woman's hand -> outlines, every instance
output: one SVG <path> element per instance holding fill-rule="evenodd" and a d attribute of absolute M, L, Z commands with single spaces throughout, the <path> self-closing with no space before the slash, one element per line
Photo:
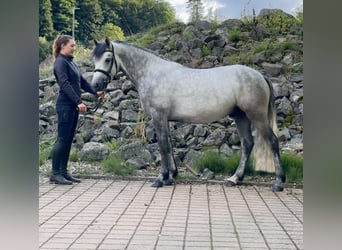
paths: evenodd
<path fill-rule="evenodd" d="M 99 98 L 103 99 L 105 95 L 105 92 L 103 91 L 98 91 L 97 94 Z"/>
<path fill-rule="evenodd" d="M 83 113 L 87 111 L 87 107 L 84 103 L 80 103 L 79 105 L 78 103 L 78 108 L 79 112 Z"/>

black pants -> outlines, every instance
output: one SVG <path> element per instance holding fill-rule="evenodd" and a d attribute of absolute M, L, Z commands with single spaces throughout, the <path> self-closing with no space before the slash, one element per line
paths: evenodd
<path fill-rule="evenodd" d="M 57 139 L 52 150 L 52 174 L 62 174 L 66 172 L 68 162 L 72 143 L 75 133 L 78 120 L 79 112 L 77 108 L 73 105 L 58 105 L 56 106 L 58 125 L 57 129 L 58 129 Z"/>

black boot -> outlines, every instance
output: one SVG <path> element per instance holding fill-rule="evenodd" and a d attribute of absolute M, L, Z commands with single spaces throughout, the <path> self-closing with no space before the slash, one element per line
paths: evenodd
<path fill-rule="evenodd" d="M 52 173 L 50 177 L 50 183 L 52 183 L 64 185 L 70 185 L 73 183 L 72 182 L 64 178 L 60 170 L 60 165 L 63 157 L 60 156 L 63 155 L 65 146 L 63 140 L 63 138 L 58 138 L 53 148 L 51 153 L 52 157 Z"/>
<path fill-rule="evenodd" d="M 69 146 L 67 151 L 63 156 L 61 160 L 61 164 L 60 171 L 63 177 L 67 180 L 72 182 L 79 183 L 81 182 L 81 180 L 73 177 L 73 176 L 68 173 L 67 169 L 67 165 L 69 158 L 70 150 L 70 146 L 68 145 Z"/>
<path fill-rule="evenodd" d="M 79 179 L 75 178 L 67 172 L 63 174 L 63 176 L 66 180 L 77 183 L 79 183 L 82 181 Z"/>
<path fill-rule="evenodd" d="M 50 177 L 50 183 L 65 185 L 71 185 L 72 183 L 73 182 L 66 179 L 60 174 L 52 174 Z"/>

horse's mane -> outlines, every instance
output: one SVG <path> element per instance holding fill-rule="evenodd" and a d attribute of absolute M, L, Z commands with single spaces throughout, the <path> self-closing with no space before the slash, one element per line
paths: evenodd
<path fill-rule="evenodd" d="M 134 44 L 124 41 L 116 41 L 116 43 L 118 43 L 133 47 L 134 48 L 136 48 L 144 51 L 155 56 L 167 61 L 171 61 L 170 60 L 162 55 L 161 55 L 150 49 Z"/>
<path fill-rule="evenodd" d="M 114 43 L 117 43 L 132 47 L 137 49 L 142 50 L 148 53 L 158 57 L 164 60 L 170 61 L 169 60 L 163 56 L 158 54 L 154 51 L 144 47 L 134 44 L 124 41 L 114 41 Z M 100 57 L 103 54 L 107 48 L 107 46 L 105 42 L 100 42 L 102 43 L 98 43 L 94 49 L 91 54 L 91 58 L 95 57 L 96 58 Z"/>

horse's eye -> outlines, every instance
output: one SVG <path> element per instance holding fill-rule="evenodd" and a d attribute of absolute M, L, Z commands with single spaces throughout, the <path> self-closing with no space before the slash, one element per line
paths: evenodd
<path fill-rule="evenodd" d="M 110 57 L 109 59 L 108 57 L 105 61 L 106 63 L 110 63 L 111 61 Z"/>

